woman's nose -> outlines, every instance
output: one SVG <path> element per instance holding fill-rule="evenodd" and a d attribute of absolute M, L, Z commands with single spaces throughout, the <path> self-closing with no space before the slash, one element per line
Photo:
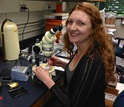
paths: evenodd
<path fill-rule="evenodd" d="M 70 25 L 70 30 L 76 30 L 76 23 L 75 25 L 74 23 Z"/>

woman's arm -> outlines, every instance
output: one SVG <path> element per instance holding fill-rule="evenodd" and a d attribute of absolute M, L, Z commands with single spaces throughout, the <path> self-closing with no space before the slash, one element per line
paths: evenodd
<path fill-rule="evenodd" d="M 95 91 L 95 89 L 99 88 L 100 82 L 100 80 L 103 74 L 104 70 L 102 65 L 103 65 L 100 60 L 96 60 L 96 58 L 94 61 L 87 59 L 85 60 L 83 60 L 79 63 L 77 68 L 72 79 L 69 89 L 69 95 L 67 95 L 56 85 L 58 84 L 54 84 L 53 87 L 50 88 L 50 90 L 55 97 L 56 95 L 56 99 L 58 99 L 62 106 L 63 104 L 63 107 L 72 107 L 73 104 L 73 107 L 80 107 L 78 106 L 84 107 L 82 106 L 87 107 L 85 106 L 90 107 L 86 105 L 88 104 L 88 103 L 91 98 Z M 96 98 L 93 97 L 93 101 L 95 100 L 96 102 Z M 99 94 L 98 92 L 97 94 Z M 103 84 L 104 86 L 104 83 Z"/>
<path fill-rule="evenodd" d="M 53 94 L 55 94 L 55 98 L 56 96 L 58 100 L 60 100 L 61 105 L 63 105 L 63 107 L 70 107 L 71 103 L 71 101 L 69 97 L 65 94 L 63 90 L 61 90 L 61 89 L 52 79 L 49 75 L 49 74 L 48 70 L 47 70 L 42 67 L 37 67 L 34 72 L 35 74 L 39 79 L 40 80 L 48 87 Z"/>

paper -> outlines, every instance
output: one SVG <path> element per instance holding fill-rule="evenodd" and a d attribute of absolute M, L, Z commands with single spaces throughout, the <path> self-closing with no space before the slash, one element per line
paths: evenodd
<path fill-rule="evenodd" d="M 120 83 L 117 83 L 116 88 L 118 90 L 119 90 L 118 94 L 122 92 L 124 89 L 124 84 Z"/>

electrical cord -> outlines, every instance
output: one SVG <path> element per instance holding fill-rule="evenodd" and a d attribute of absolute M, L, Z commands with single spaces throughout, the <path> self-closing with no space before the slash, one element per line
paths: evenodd
<path fill-rule="evenodd" d="M 26 7 L 22 7 L 27 10 L 28 10 L 28 14 L 27 21 L 24 26 L 22 34 L 22 41 L 24 38 L 24 33 L 27 23 L 28 25 L 29 19 L 29 9 Z"/>
<path fill-rule="evenodd" d="M 11 70 L 7 69 L 3 69 L 0 73 L 0 76 L 1 78 L 5 76 L 7 77 L 11 77 Z"/>

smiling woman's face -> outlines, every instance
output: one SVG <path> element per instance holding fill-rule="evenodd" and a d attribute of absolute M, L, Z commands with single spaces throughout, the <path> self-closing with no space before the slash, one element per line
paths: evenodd
<path fill-rule="evenodd" d="M 68 30 L 69 38 L 70 42 L 78 44 L 79 43 L 84 43 L 89 40 L 91 32 L 92 32 L 92 27 L 90 19 L 88 15 L 84 12 L 80 10 L 74 10 L 69 17 L 67 25 L 67 32 Z"/>

